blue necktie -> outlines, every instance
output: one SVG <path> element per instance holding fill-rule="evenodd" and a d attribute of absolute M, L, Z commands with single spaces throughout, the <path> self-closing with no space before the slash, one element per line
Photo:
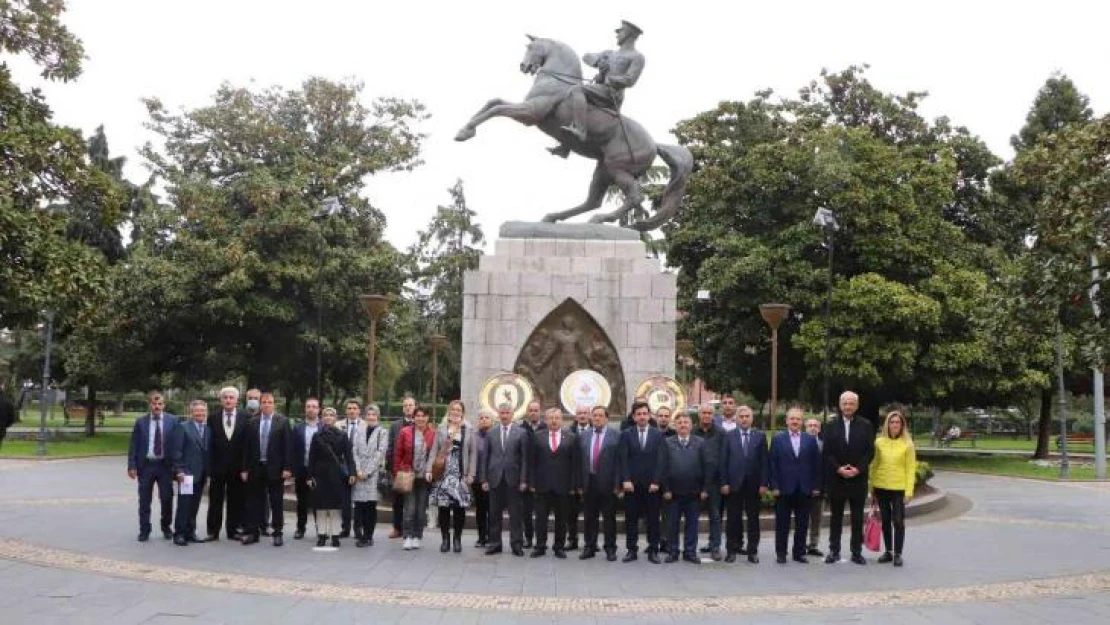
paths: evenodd
<path fill-rule="evenodd" d="M 268 440 L 270 432 L 270 417 L 263 417 L 261 427 L 260 452 L 261 460 L 265 463 L 267 456 Z"/>

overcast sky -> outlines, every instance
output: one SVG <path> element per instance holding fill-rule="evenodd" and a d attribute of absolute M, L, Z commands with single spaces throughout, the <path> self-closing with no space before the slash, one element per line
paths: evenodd
<path fill-rule="evenodd" d="M 489 239 L 495 238 L 499 224 L 510 219 L 539 219 L 544 213 L 578 204 L 583 199 L 593 163 L 577 157 L 562 161 L 543 150 L 554 142 L 538 131 L 505 119 L 489 121 L 469 143 L 454 143 L 453 136 L 482 103 L 495 96 L 518 101 L 533 80 L 518 71 L 527 33 L 563 40 L 580 53 L 614 47 L 614 28 L 626 18 L 645 30 L 638 46 L 648 60 L 640 82 L 627 93 L 623 112 L 644 124 L 658 142 L 675 142 L 669 132 L 675 123 L 726 100 L 745 100 L 764 87 L 789 97 L 824 68 L 838 70 L 850 64 L 871 64 L 870 79 L 885 91 L 926 90 L 925 116 L 946 115 L 980 135 L 999 156 L 1010 157 L 1009 137 L 1019 129 L 1037 89 L 1053 71 L 1064 71 L 1090 98 L 1097 114 L 1110 108 L 1109 3 L 1102 0 L 1009 1 L 795 0 L 791 2 L 623 1 L 498 2 L 205 0 L 72 0 L 64 21 L 84 42 L 88 57 L 81 77 L 74 84 L 42 84 L 57 121 L 89 132 L 104 123 L 113 153 L 128 156 L 127 176 L 138 183 L 148 176 L 136 149 L 150 138 L 140 97 L 157 96 L 172 109 L 206 105 L 219 84 L 296 87 L 305 77 L 356 78 L 366 84 L 365 97 L 392 96 L 420 99 L 433 115 L 421 128 L 428 136 L 423 155 L 426 164 L 412 173 L 384 174 L 368 179 L 366 195 L 388 216 L 388 239 L 401 248 L 408 246 L 439 204 L 448 203 L 447 188 L 459 177 Z M 12 64 L 25 88 L 42 82 L 26 64 Z"/>

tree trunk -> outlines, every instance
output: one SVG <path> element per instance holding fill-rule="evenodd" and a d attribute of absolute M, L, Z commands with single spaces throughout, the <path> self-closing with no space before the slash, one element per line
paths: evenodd
<path fill-rule="evenodd" d="M 1051 432 L 1052 420 L 1052 403 L 1053 393 L 1051 388 L 1042 389 L 1040 401 L 1040 416 L 1038 424 L 1038 438 L 1036 450 L 1033 456 L 1034 459 L 1047 459 L 1049 454 L 1049 441 Z"/>
<path fill-rule="evenodd" d="M 88 405 L 86 413 L 85 426 L 85 435 L 88 437 L 94 437 L 96 433 L 97 399 L 96 400 L 97 393 L 95 387 L 90 386 L 88 390 Z"/>

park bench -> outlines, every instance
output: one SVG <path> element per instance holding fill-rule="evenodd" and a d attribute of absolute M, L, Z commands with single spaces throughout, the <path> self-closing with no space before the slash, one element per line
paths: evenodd
<path fill-rule="evenodd" d="M 1066 441 L 1069 448 L 1070 448 L 1080 445 L 1088 445 L 1093 446 L 1094 442 L 1094 433 L 1070 433 L 1066 435 Z M 1062 447 L 1061 437 L 1058 436 L 1056 440 L 1056 446 L 1059 451 Z"/>
<path fill-rule="evenodd" d="M 955 443 L 963 441 L 967 441 L 970 443 L 970 447 L 975 448 L 977 447 L 976 441 L 977 437 L 976 433 L 971 431 L 962 431 L 959 437 L 955 439 L 946 439 L 942 437 L 938 439 L 938 446 L 943 447 L 951 447 Z"/>

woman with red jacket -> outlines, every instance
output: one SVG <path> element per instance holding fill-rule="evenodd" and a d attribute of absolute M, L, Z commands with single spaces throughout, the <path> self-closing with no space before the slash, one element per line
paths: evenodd
<path fill-rule="evenodd" d="M 431 462 L 430 453 L 434 444 L 436 431 L 428 422 L 428 412 L 422 407 L 417 407 L 413 413 L 413 425 L 403 427 L 399 433 L 395 447 L 394 460 L 394 478 L 399 471 L 413 471 L 414 477 L 412 489 L 404 496 L 403 517 L 403 546 L 405 550 L 419 549 L 427 517 L 428 493 L 429 483 L 425 478 L 426 473 L 431 472 Z"/>

